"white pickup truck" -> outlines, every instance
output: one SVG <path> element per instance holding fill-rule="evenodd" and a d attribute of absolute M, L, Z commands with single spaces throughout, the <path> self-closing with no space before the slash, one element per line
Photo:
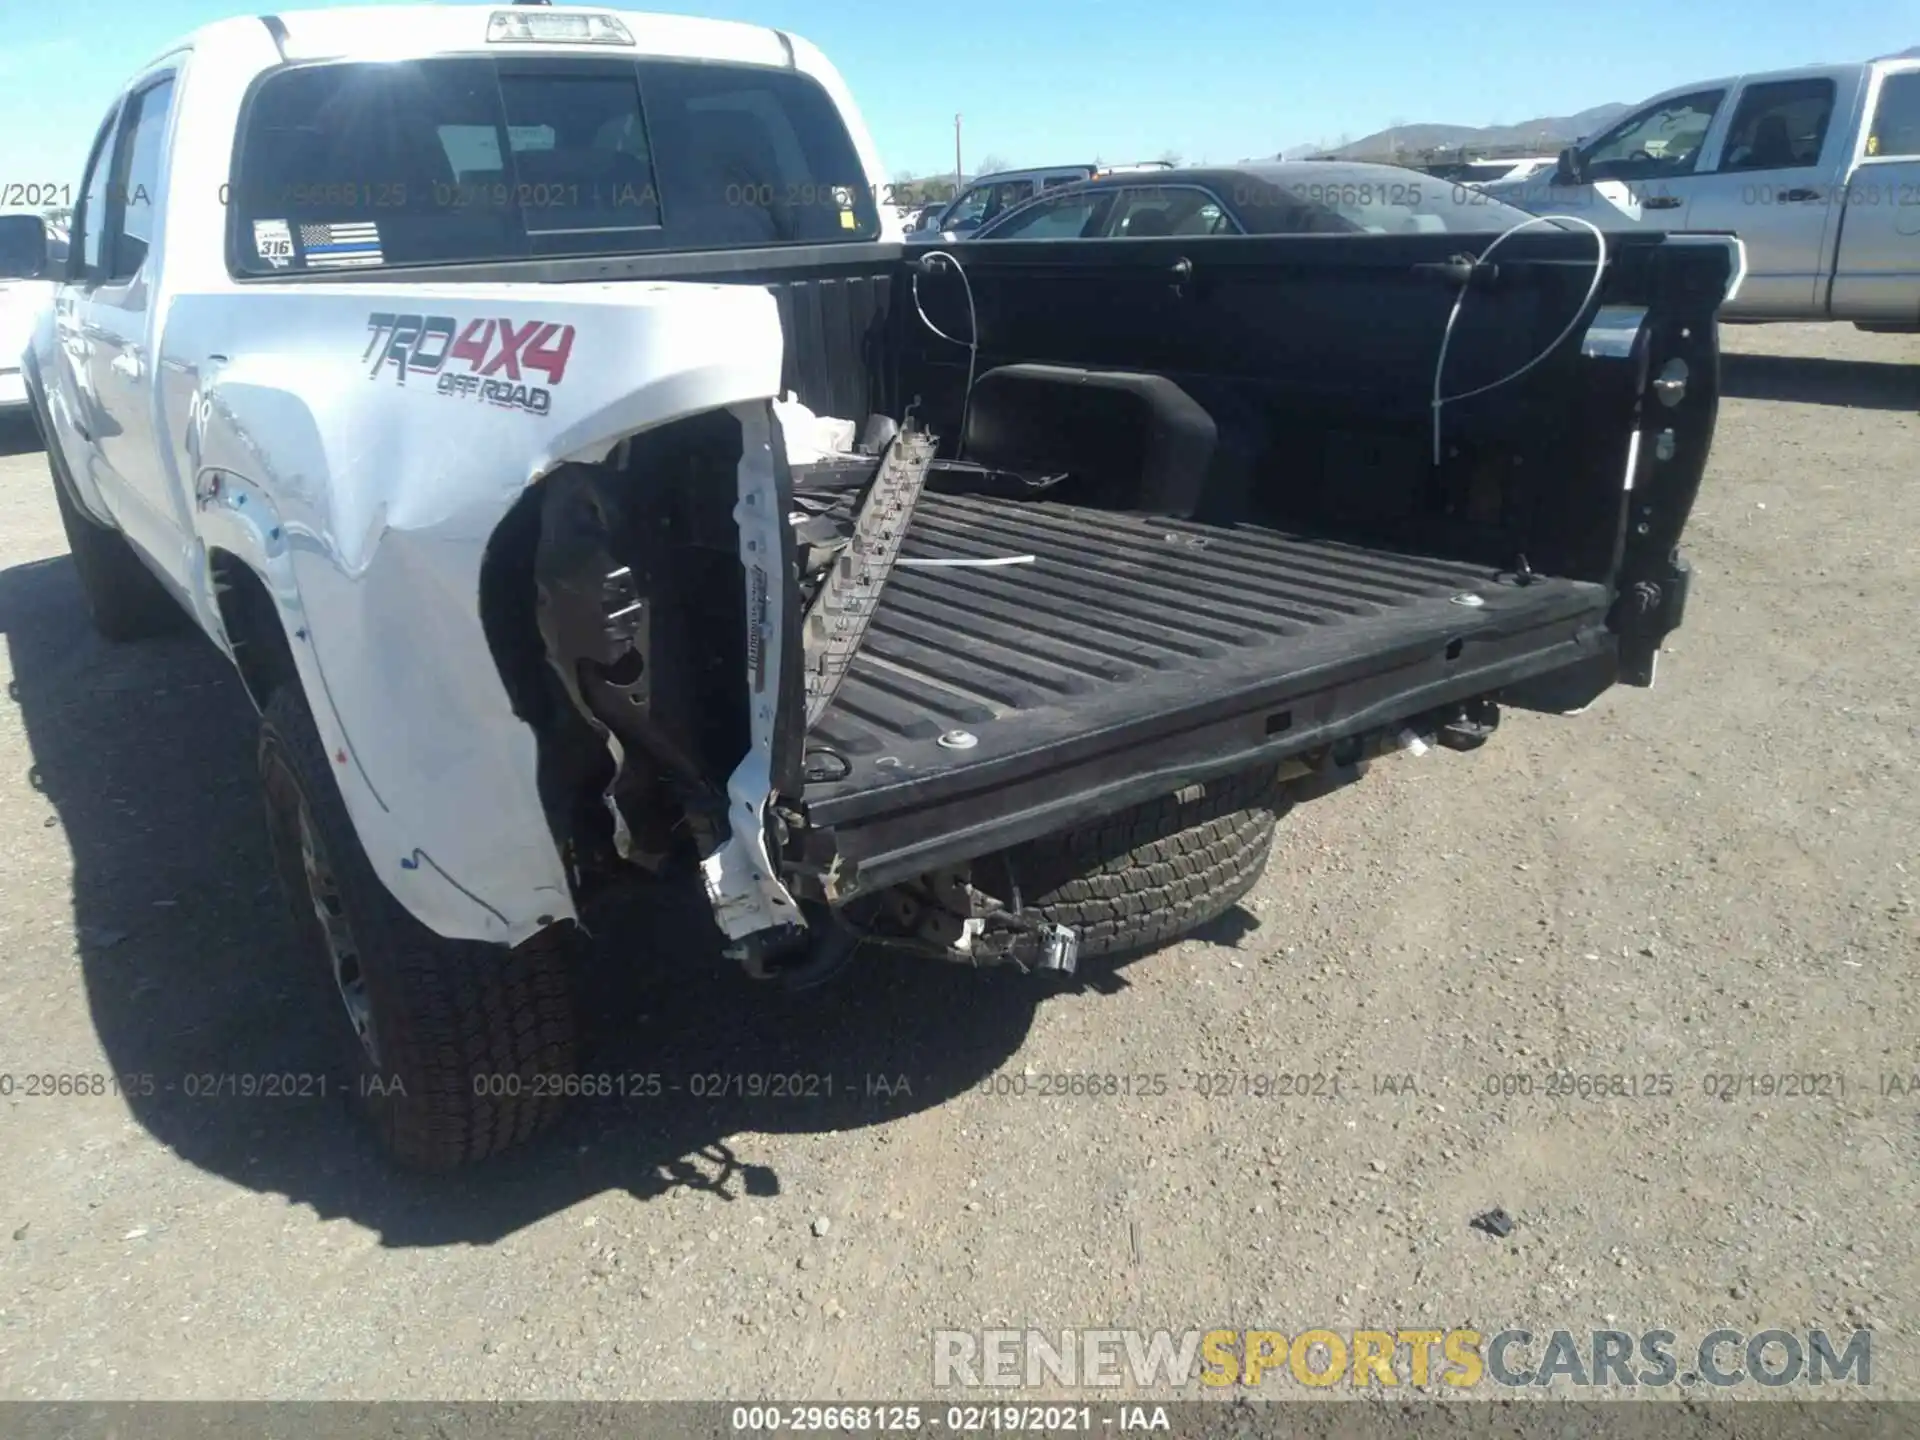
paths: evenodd
<path fill-rule="evenodd" d="M 1616 681 L 1645 686 L 1689 590 L 1679 543 L 1714 433 L 1717 308 L 1737 264 L 1736 245 L 1558 228 L 1497 205 L 1447 209 L 1485 231 L 1369 235 L 1307 197 L 1282 196 L 1308 234 L 979 243 L 916 252 L 882 238 L 880 163 L 839 76 L 812 45 L 775 29 L 586 8 L 426 6 L 246 17 L 209 26 L 153 60 L 115 99 L 90 150 L 65 269 L 24 362 L 83 594 L 102 633 L 132 639 L 186 615 L 231 658 L 260 715 L 258 756 L 274 853 L 308 946 L 344 1002 L 341 1036 L 385 1144 L 406 1163 L 444 1168 L 524 1140 L 576 1092 L 572 934 L 636 891 L 703 886 L 721 945 L 758 977 L 802 985 L 839 973 L 866 940 L 935 959 L 1045 971 L 1151 946 L 1225 912 L 1262 873 L 1279 813 L 1355 778 L 1381 753 L 1483 743 L 1506 703 L 1571 712 Z"/>
<path fill-rule="evenodd" d="M 0 420 L 26 412 L 28 404 L 22 361 L 36 318 L 51 305 L 56 264 L 64 260 L 63 240 L 36 211 L 0 208 Z"/>
<path fill-rule="evenodd" d="M 1722 311 L 1727 320 L 1842 320 L 1873 330 L 1920 331 L 1920 54 L 1861 63 L 1821 66 L 1690 83 L 1653 98 L 1603 133 L 1563 152 L 1557 172 L 1482 185 L 1487 195 L 1537 213 L 1566 213 L 1672 231 L 1735 232 L 1746 244 L 1749 271 L 1740 290 Z"/>

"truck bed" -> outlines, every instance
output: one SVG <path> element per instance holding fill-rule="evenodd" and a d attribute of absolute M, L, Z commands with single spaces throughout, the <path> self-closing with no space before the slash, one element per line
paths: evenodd
<path fill-rule="evenodd" d="M 902 554 L 909 560 L 1034 556 L 1033 562 L 989 568 L 901 566 L 894 571 L 865 641 L 831 707 L 809 734 L 807 804 L 812 825 L 834 831 L 837 848 L 874 884 L 1060 828 L 1104 809 L 1269 757 L 1277 759 L 1582 658 L 1603 623 L 1610 596 L 1602 585 L 1541 577 L 1524 584 L 1488 568 L 1245 525 L 1211 525 L 1047 502 L 930 494 L 922 498 Z"/>

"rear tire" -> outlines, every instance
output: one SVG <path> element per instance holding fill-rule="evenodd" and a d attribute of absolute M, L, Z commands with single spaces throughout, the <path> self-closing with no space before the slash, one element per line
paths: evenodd
<path fill-rule="evenodd" d="M 177 629 L 185 612 L 141 561 L 123 535 L 94 521 L 77 506 L 57 469 L 59 463 L 49 445 L 48 460 L 59 511 L 92 624 L 103 637 L 116 643 L 147 638 Z"/>
<path fill-rule="evenodd" d="M 1125 810 L 1087 828 L 1065 832 L 1017 847 L 1007 854 L 1025 906 L 1051 922 L 1077 930 L 1081 957 L 1129 955 L 1158 946 L 1223 915 L 1252 888 L 1267 864 L 1278 817 L 1288 806 L 1273 764 L 1207 781 L 1198 796 L 1190 789 Z M 989 884 L 999 880 L 990 861 L 981 868 Z"/>
<path fill-rule="evenodd" d="M 283 684 L 270 698 L 261 721 L 259 759 L 274 859 L 308 959 L 320 967 L 340 999 L 325 1018 L 341 1032 L 350 1050 L 355 1092 L 385 1152 L 407 1167 L 441 1172 L 500 1153 L 533 1137 L 561 1114 L 576 1057 L 577 1027 L 566 932 L 544 933 L 514 949 L 436 936 L 404 909 L 375 873 L 358 840 L 316 728 L 298 687 Z"/>

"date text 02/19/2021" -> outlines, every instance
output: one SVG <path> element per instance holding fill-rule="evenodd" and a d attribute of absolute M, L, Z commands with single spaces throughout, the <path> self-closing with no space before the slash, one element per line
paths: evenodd
<path fill-rule="evenodd" d="M 797 1433 L 876 1434 L 942 1431 L 963 1435 L 1030 1432 L 1044 1434 L 1126 1431 L 1168 1432 L 1173 1428 L 1164 1404 L 1050 1404 L 968 1404 L 946 1405 L 894 1404 L 774 1404 L 733 1406 L 728 1420 L 734 1434 Z"/>

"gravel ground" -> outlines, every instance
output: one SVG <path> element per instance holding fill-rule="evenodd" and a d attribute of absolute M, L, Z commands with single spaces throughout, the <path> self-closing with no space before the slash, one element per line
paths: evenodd
<path fill-rule="evenodd" d="M 834 1077 L 831 1099 L 666 1098 L 589 1104 L 535 1150 L 447 1183 L 396 1177 L 373 1157 L 339 1099 L 195 1099 L 189 1075 L 327 1070 L 331 992 L 293 963 L 264 851 L 247 702 L 211 648 L 193 636 L 113 649 L 88 632 L 38 450 L 17 434 L 0 462 L 0 618 L 10 701 L 0 719 L 0 1072 L 152 1076 L 150 1095 L 0 1098 L 0 1398 L 922 1396 L 932 1392 L 930 1329 L 996 1326 L 1642 1328 L 1875 1328 L 1875 1393 L 1920 1398 L 1917 1097 L 1883 1093 L 1882 1075 L 1920 1072 L 1912 976 L 1920 950 L 1920 670 L 1913 634 L 1920 607 L 1920 339 L 1790 325 L 1726 331 L 1730 395 L 1689 545 L 1700 576 L 1654 691 L 1615 690 L 1576 719 L 1513 714 L 1482 751 L 1401 759 L 1286 820 L 1266 878 L 1228 922 L 1077 990 L 896 962 L 822 996 L 773 997 L 661 935 L 608 942 L 621 966 L 598 998 L 597 1070 L 799 1072 Z M 1672 1076 L 1672 1095 L 1598 1100 L 1488 1094 L 1489 1077 L 1558 1071 Z M 1837 1073 L 1845 1096 L 1707 1099 L 1705 1076 Z M 1042 1075 L 1168 1076 L 1165 1095 L 1039 1096 Z M 1263 1098 L 1238 1076 L 1338 1075 L 1339 1096 Z M 1503 1242 L 1468 1228 L 1492 1204 L 1518 1222 Z"/>

